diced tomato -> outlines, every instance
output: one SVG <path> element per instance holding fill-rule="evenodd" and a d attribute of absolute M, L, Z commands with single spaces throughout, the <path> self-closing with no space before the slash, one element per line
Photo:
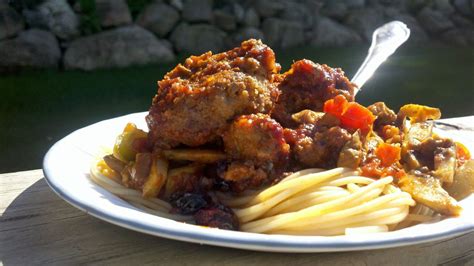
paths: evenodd
<path fill-rule="evenodd" d="M 404 171 L 399 162 L 401 157 L 401 150 L 400 146 L 386 143 L 379 144 L 374 152 L 375 157 L 371 159 L 361 167 L 362 175 L 370 177 L 377 177 L 392 176 L 396 178 L 400 178 L 406 175 L 405 171 Z"/>
<path fill-rule="evenodd" d="M 348 102 L 343 95 L 339 95 L 332 99 L 326 101 L 323 108 L 324 112 L 329 113 L 339 118 L 343 127 L 350 129 L 360 129 L 364 133 L 366 133 L 372 129 L 373 123 L 376 118 L 372 113 L 372 112 L 365 107 L 355 102 Z"/>
<path fill-rule="evenodd" d="M 355 102 L 350 102 L 346 110 L 342 115 L 341 120 L 342 125 L 346 127 L 356 129 L 360 129 L 364 132 L 368 132 L 371 129 L 376 117 L 365 107 Z"/>
<path fill-rule="evenodd" d="M 405 171 L 395 165 L 390 165 L 392 166 L 386 167 L 382 166 L 380 160 L 373 160 L 372 162 L 368 163 L 361 167 L 361 174 L 362 176 L 378 178 L 387 176 L 391 176 L 396 178 L 400 178 L 406 175 Z"/>
<path fill-rule="evenodd" d="M 347 108 L 348 102 L 345 97 L 341 96 L 343 95 L 338 95 L 333 99 L 327 100 L 324 104 L 324 105 L 323 109 L 325 113 L 329 113 L 337 117 L 341 117 L 343 113 Z"/>
<path fill-rule="evenodd" d="M 401 148 L 398 146 L 385 143 L 380 143 L 382 144 L 379 144 L 375 151 L 375 155 L 380 159 L 382 166 L 388 167 L 389 166 L 399 161 L 401 157 Z"/>
<path fill-rule="evenodd" d="M 471 156 L 469 151 L 462 143 L 456 142 L 455 141 L 456 147 L 456 155 L 458 166 L 462 165 L 467 161 L 471 159 Z"/>
<path fill-rule="evenodd" d="M 362 176 L 371 177 L 381 177 L 382 172 L 380 168 L 379 170 L 379 166 L 380 162 L 378 161 L 373 161 L 371 162 L 366 164 L 361 167 L 361 174 Z"/>

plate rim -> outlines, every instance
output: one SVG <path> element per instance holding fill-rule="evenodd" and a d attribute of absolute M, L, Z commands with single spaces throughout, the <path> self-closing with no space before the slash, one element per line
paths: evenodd
<path fill-rule="evenodd" d="M 156 224 L 154 226 L 125 217 L 113 212 L 95 206 L 77 195 L 71 195 L 62 189 L 61 184 L 53 169 L 54 165 L 54 157 L 62 145 L 67 145 L 67 141 L 83 131 L 114 120 L 123 119 L 127 117 L 143 116 L 148 112 L 137 112 L 100 121 L 75 130 L 54 144 L 47 152 L 43 160 L 43 172 L 47 183 L 58 196 L 76 208 L 95 217 L 110 223 L 135 231 L 165 238 L 201 244 L 258 251 L 277 252 L 309 253 L 316 252 L 337 252 L 363 250 L 373 250 L 426 243 L 454 237 L 474 231 L 474 222 L 432 234 L 414 237 L 400 237 L 394 240 L 386 239 L 361 242 L 353 241 L 342 241 L 338 239 L 333 239 L 329 242 L 320 239 L 328 239 L 332 237 L 310 236 L 291 236 L 283 242 L 276 242 L 269 235 L 252 233 L 227 231 L 222 234 L 209 234 L 207 230 L 225 231 L 220 229 L 190 230 L 180 230 L 180 226 L 173 228 Z M 241 237 L 231 237 L 234 233 L 244 235 Z M 257 234 L 259 239 L 255 239 Z M 253 236 L 248 238 L 243 236 Z M 296 241 L 291 239 L 301 240 Z"/>

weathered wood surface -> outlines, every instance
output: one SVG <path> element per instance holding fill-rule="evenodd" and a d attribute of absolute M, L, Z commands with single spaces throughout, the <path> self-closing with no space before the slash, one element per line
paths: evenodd
<path fill-rule="evenodd" d="M 136 265 L 147 264 L 180 265 L 311 265 L 319 264 L 342 265 L 474 265 L 474 232 L 451 239 L 406 247 L 356 252 L 297 254 L 271 253 L 249 251 L 200 245 L 176 241 L 142 234 L 107 223 L 88 215 L 73 207 L 54 194 L 45 181 L 41 170 L 0 174 L 0 264 L 9 265 L 38 264 L 117 264 Z M 474 135 L 474 116 L 445 121 L 444 130 L 457 130 L 462 138 Z"/>

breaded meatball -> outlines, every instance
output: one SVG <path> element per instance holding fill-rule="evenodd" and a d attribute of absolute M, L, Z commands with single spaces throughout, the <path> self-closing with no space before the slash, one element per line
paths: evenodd
<path fill-rule="evenodd" d="M 282 126 L 268 115 L 259 113 L 258 114 L 244 115 L 237 117 L 223 135 L 223 139 L 225 151 L 232 159 L 252 160 L 256 162 L 280 164 L 285 164 L 288 159 L 289 153 L 289 147 L 284 138 Z"/>
<path fill-rule="evenodd" d="M 163 80 L 158 82 L 158 90 L 146 119 L 150 131 L 149 138 L 156 148 L 169 148 L 182 144 L 190 146 L 197 146 L 215 141 L 232 120 L 238 115 L 256 113 L 268 113 L 273 107 L 279 93 L 274 81 L 274 75 L 280 71 L 280 67 L 275 61 L 275 53 L 260 41 L 254 40 L 249 40 L 242 43 L 241 46 L 226 52 L 213 55 L 210 51 L 200 56 L 190 56 L 185 62 L 166 74 Z"/>
<path fill-rule="evenodd" d="M 225 180 L 229 184 L 231 191 L 239 193 L 249 188 L 256 188 L 269 181 L 270 177 L 275 177 L 271 174 L 268 173 L 271 172 L 268 164 L 266 167 L 262 167 L 256 166 L 253 161 L 248 160 L 246 161 L 233 161 L 227 165 L 223 172 L 218 173 L 221 179 Z"/>
<path fill-rule="evenodd" d="M 232 160 L 227 166 L 224 172 L 220 174 L 221 178 L 231 182 L 231 189 L 235 192 L 239 192 L 244 190 L 248 187 L 257 187 L 273 178 L 277 177 L 288 166 L 290 147 L 286 142 L 283 134 L 284 130 L 279 123 L 266 114 L 256 113 L 258 114 L 243 115 L 236 118 L 223 135 L 223 140 L 225 151 Z"/>
<path fill-rule="evenodd" d="M 308 167 L 312 167 L 331 168 L 336 167 L 340 152 L 342 148 L 351 138 L 351 134 L 346 130 L 338 126 L 333 127 L 320 131 L 314 131 L 298 138 L 292 148 L 296 160 L 304 165 Z"/>
<path fill-rule="evenodd" d="M 304 59 L 297 61 L 292 65 L 291 69 L 279 77 L 281 81 L 278 87 L 281 92 L 272 114 L 273 117 L 285 127 L 291 127 L 295 126 L 295 122 L 291 119 L 291 115 L 305 109 L 309 109 L 315 111 L 322 111 L 324 102 L 338 95 L 343 95 L 348 101 L 354 101 L 354 91 L 355 85 L 348 80 L 341 69 L 337 68 L 334 69 L 326 65 L 317 64 L 309 60 Z"/>

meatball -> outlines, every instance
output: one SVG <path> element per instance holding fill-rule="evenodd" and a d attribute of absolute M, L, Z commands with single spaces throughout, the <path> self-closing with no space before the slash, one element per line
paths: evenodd
<path fill-rule="evenodd" d="M 293 149 L 294 154 L 297 161 L 308 167 L 312 167 L 331 168 L 336 167 L 340 152 L 343 147 L 351 138 L 351 134 L 346 130 L 338 126 L 336 126 L 320 131 L 314 131 L 310 134 L 304 136 L 300 136 L 295 142 Z"/>
<path fill-rule="evenodd" d="M 164 148 L 169 148 L 182 144 L 190 146 L 198 146 L 215 141 L 233 119 L 237 115 L 256 113 L 268 113 L 273 107 L 279 93 L 273 76 L 280 71 L 280 67 L 275 61 L 275 53 L 260 41 L 254 40 L 249 40 L 242 43 L 241 46 L 226 52 L 213 55 L 210 51 L 200 56 L 190 56 L 184 63 L 177 66 L 170 72 L 166 74 L 163 80 L 158 82 L 158 90 L 146 119 L 150 132 L 148 137 L 155 147 Z"/>
<path fill-rule="evenodd" d="M 269 181 L 270 177 L 274 177 L 277 175 L 269 174 L 273 169 L 270 165 L 258 166 L 257 167 L 253 161 L 233 161 L 225 166 L 224 170 L 218 173 L 221 179 L 228 183 L 229 187 L 231 191 L 239 193 L 249 188 L 256 188 Z"/>
<path fill-rule="evenodd" d="M 329 99 L 333 98 L 337 95 L 343 95 L 348 101 L 354 101 L 354 93 L 355 85 L 346 78 L 343 71 L 338 68 L 334 69 L 326 65 L 317 64 L 309 60 L 301 60 L 296 62 L 292 65 L 291 69 L 279 77 L 280 81 L 279 87 L 281 94 L 272 112 L 272 116 L 285 127 L 293 127 L 295 122 L 291 119 L 291 115 L 305 109 L 309 109 L 315 111 L 322 111 L 324 102 Z"/>
<path fill-rule="evenodd" d="M 290 146 L 286 143 L 283 133 L 283 127 L 268 115 L 260 114 L 243 115 L 235 119 L 228 129 L 223 135 L 223 140 L 226 153 L 235 159 L 251 160 L 255 162 L 281 164 L 285 164 L 288 159 Z"/>
<path fill-rule="evenodd" d="M 277 176 L 286 168 L 289 158 L 290 147 L 286 142 L 284 136 L 284 130 L 279 123 L 266 114 L 257 113 L 259 114 L 244 115 L 237 117 L 222 136 L 225 150 L 229 157 L 233 160 L 227 164 L 226 168 L 220 175 L 222 179 L 230 182 L 231 189 L 235 192 L 239 192 L 244 190 L 249 187 L 257 187 L 273 178 Z"/>

